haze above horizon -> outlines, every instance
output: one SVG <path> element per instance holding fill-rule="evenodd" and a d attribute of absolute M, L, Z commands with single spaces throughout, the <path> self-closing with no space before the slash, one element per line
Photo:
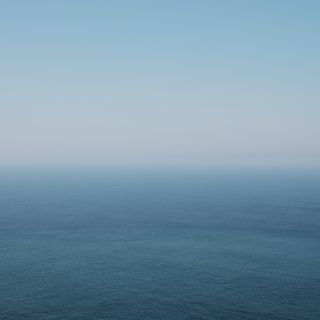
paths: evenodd
<path fill-rule="evenodd" d="M 320 164 L 320 100 L 319 96 L 320 70 L 320 1 L 178 1 L 142 1 L 74 1 L 21 1 L 13 0 L 0 3 L 1 70 L 0 121 L 0 165 L 106 165 L 110 164 L 141 165 L 159 164 L 172 165 L 186 164 L 197 165 L 232 164 L 311 165 Z"/>

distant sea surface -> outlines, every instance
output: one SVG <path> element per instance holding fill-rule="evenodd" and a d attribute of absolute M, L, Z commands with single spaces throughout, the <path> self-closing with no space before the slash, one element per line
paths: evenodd
<path fill-rule="evenodd" d="M 160 169 L 140 170 L 136 169 L 94 170 L 41 169 L 27 170 L 2 169 L 0 173 L 0 320 L 94 320 L 98 319 L 141 320 L 217 319 L 222 320 L 320 320 L 320 172 L 315 170 L 188 170 Z"/>

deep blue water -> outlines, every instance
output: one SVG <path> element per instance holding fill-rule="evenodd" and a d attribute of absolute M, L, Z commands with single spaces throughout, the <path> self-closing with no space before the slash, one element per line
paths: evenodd
<path fill-rule="evenodd" d="M 9 170 L 0 172 L 0 320 L 29 320 L 62 319 L 66 320 L 125 319 L 185 319 L 320 320 L 320 172 L 299 170 L 234 171 L 204 170 L 73 170 L 58 169 L 46 170 Z"/>

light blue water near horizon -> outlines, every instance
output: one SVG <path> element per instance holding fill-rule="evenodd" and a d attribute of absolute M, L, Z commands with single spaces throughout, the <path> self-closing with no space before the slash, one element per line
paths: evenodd
<path fill-rule="evenodd" d="M 0 171 L 0 320 L 85 319 L 246 319 L 316 320 L 320 317 L 320 170 L 186 170 L 154 169 L 142 170 L 44 170 L 11 170 Z"/>

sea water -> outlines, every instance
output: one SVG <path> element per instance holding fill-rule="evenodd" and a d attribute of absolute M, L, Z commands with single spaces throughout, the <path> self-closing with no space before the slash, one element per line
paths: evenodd
<path fill-rule="evenodd" d="M 289 320 L 320 319 L 320 172 L 316 170 L 291 170 L 146 169 L 11 169 L 0 172 L 0 320 L 34 320 L 57 319 L 70 320 L 121 319 L 164 319 Z"/>

